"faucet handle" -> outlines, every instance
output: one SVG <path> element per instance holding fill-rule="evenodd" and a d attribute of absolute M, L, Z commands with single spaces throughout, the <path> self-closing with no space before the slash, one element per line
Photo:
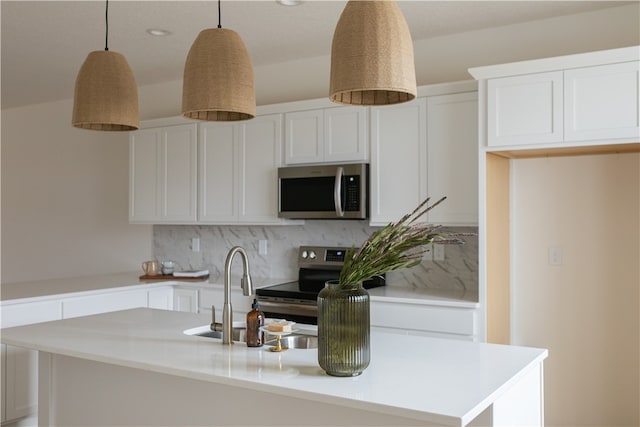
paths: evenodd
<path fill-rule="evenodd" d="M 212 310 L 212 321 L 210 325 L 210 329 L 213 331 L 221 331 L 222 329 L 222 324 L 216 322 L 215 306 L 213 304 L 211 308 Z"/>

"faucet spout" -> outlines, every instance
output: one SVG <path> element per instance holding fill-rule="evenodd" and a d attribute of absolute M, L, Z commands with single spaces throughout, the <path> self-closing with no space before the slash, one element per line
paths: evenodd
<path fill-rule="evenodd" d="M 223 338 L 223 344 L 228 345 L 232 345 L 232 329 L 233 325 L 232 316 L 232 309 L 230 300 L 231 278 L 231 266 L 233 259 L 236 254 L 240 254 L 243 264 L 243 275 L 241 281 L 244 296 L 249 296 L 253 295 L 253 286 L 251 281 L 248 257 L 246 252 L 241 246 L 236 246 L 231 249 L 227 255 L 225 263 L 224 301 L 223 308 L 223 318 L 222 322 Z"/>

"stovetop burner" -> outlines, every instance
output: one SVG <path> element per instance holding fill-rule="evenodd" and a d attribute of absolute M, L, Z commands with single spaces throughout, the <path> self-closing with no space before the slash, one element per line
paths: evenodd
<path fill-rule="evenodd" d="M 315 302 L 317 300 L 317 296 L 321 288 L 316 290 L 306 290 L 300 289 L 299 282 L 294 281 L 290 282 L 256 289 L 256 295 L 263 297 L 268 297 L 271 299 L 275 298 L 284 302 L 289 302 L 297 300 L 302 300 Z"/>

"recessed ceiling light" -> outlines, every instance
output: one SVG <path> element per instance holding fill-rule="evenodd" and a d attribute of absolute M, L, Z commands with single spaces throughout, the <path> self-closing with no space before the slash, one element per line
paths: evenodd
<path fill-rule="evenodd" d="M 150 35 L 159 37 L 166 36 L 170 35 L 172 33 L 170 31 L 162 29 L 156 28 L 151 28 L 146 30 L 146 32 Z"/>
<path fill-rule="evenodd" d="M 301 0 L 276 0 L 277 3 L 284 6 L 296 6 L 301 4 L 304 2 Z"/>

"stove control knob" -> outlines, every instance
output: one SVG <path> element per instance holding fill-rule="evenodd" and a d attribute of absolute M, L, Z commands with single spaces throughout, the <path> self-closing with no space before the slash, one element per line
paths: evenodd
<path fill-rule="evenodd" d="M 315 259 L 316 257 L 316 253 L 314 251 L 310 251 L 309 256 L 310 259 Z"/>
<path fill-rule="evenodd" d="M 306 250 L 304 250 L 303 252 L 302 250 L 301 256 L 304 260 L 305 259 L 308 257 L 308 254 Z"/>

